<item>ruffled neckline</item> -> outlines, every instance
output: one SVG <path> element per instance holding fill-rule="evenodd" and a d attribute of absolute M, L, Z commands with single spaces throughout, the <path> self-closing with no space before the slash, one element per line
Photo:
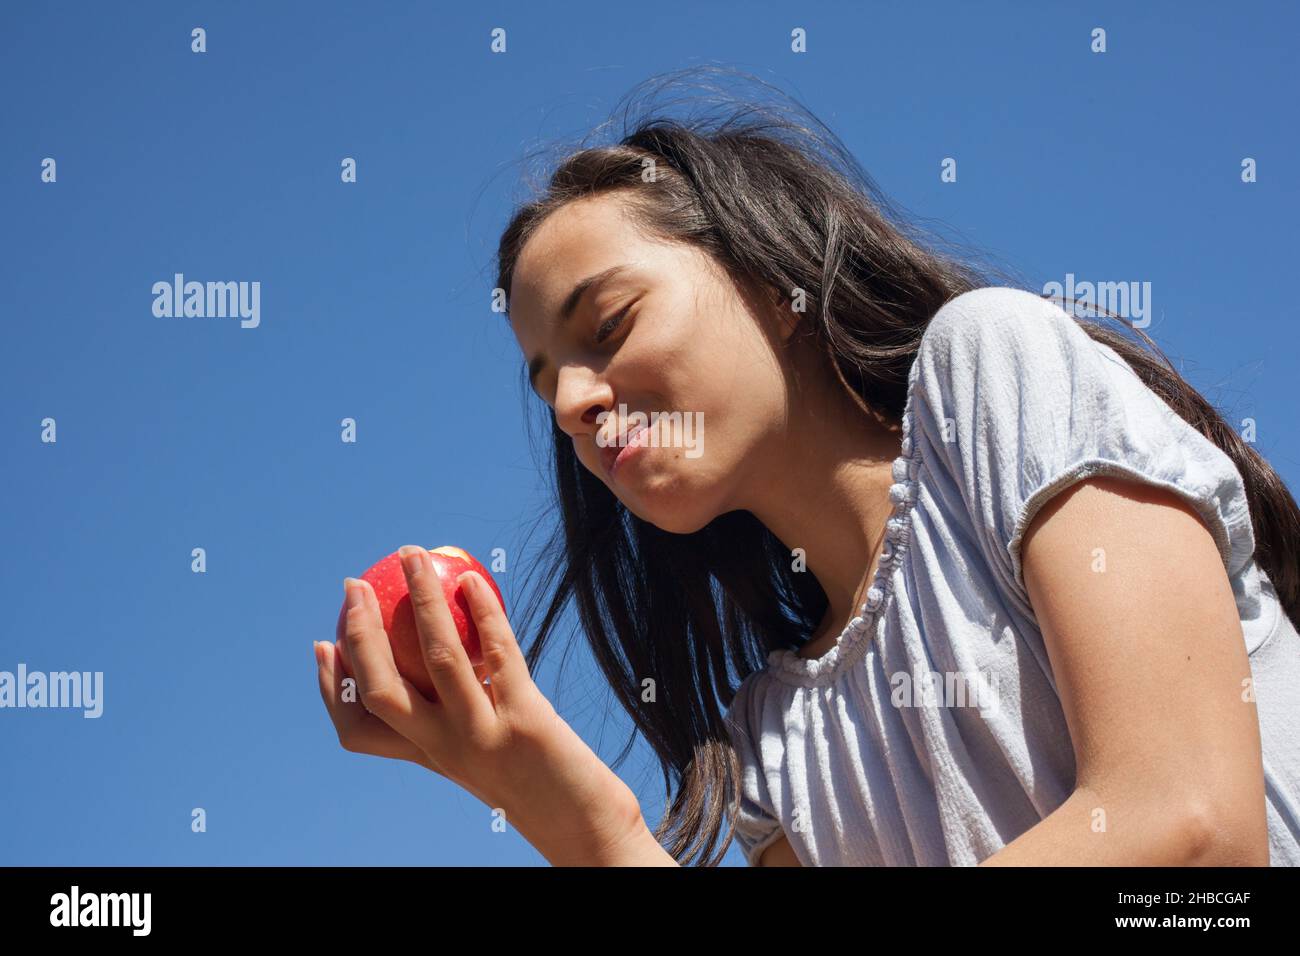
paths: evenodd
<path fill-rule="evenodd" d="M 914 442 L 912 435 L 913 399 L 920 363 L 914 359 L 909 372 L 904 411 L 902 416 L 900 453 L 891 466 L 893 483 L 888 490 L 894 511 L 886 523 L 884 544 L 865 600 L 857 614 L 841 632 L 834 646 L 818 658 L 805 659 L 791 649 L 776 649 L 768 654 L 768 671 L 778 680 L 803 686 L 814 686 L 830 681 L 840 670 L 855 663 L 870 645 L 876 622 L 891 597 L 894 572 L 901 562 L 910 542 L 912 512 L 916 499 L 918 473 L 921 461 L 920 442 Z"/>

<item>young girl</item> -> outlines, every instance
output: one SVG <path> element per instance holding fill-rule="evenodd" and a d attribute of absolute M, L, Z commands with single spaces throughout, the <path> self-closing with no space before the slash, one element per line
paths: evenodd
<path fill-rule="evenodd" d="M 321 691 L 347 749 L 416 761 L 454 780 L 497 809 L 553 863 L 717 863 L 734 834 L 752 865 L 1300 864 L 1300 578 L 1297 573 L 1300 511 L 1278 476 L 1187 383 L 1131 338 L 937 253 L 904 225 L 841 146 L 798 124 L 763 116 L 714 128 L 651 120 L 614 146 L 581 150 L 559 165 L 544 196 L 517 211 L 500 240 L 498 283 L 533 386 L 550 410 L 560 523 L 549 581 L 558 582 L 527 660 L 501 612 L 469 586 L 486 664 L 470 668 L 421 548 L 410 548 L 408 576 L 438 701 L 427 701 L 396 673 L 369 587 L 346 581 L 353 602 L 336 644 L 317 648 Z M 665 818 L 652 835 L 631 792 L 560 719 L 528 677 L 562 608 L 571 600 L 609 685 L 678 785 Z M 365 707 L 340 703 L 340 680 L 355 673 Z"/>

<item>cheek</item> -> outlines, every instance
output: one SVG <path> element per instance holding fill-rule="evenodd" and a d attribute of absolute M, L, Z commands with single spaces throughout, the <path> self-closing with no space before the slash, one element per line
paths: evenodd
<path fill-rule="evenodd" d="M 756 320 L 746 313 L 736 314 L 730 303 L 724 301 L 706 310 L 706 303 L 681 302 L 682 321 L 658 325 L 659 335 L 645 337 L 639 345 L 627 384 L 638 378 L 645 384 L 644 398 L 660 410 L 692 416 L 692 437 L 703 453 L 686 455 L 683 447 L 672 449 L 677 457 L 664 462 L 666 472 L 690 483 L 697 490 L 727 480 L 731 472 L 742 467 L 747 456 L 777 428 L 786 415 L 786 386 L 781 364 L 756 325 Z"/>
<path fill-rule="evenodd" d="M 734 342 L 727 337 L 707 333 L 707 321 L 698 334 L 691 334 L 666 340 L 652 347 L 656 371 L 657 387 L 662 401 L 673 404 L 667 411 L 704 412 L 708 416 L 722 416 L 731 405 L 744 402 L 747 375 L 744 366 L 753 362 L 738 362 Z"/>

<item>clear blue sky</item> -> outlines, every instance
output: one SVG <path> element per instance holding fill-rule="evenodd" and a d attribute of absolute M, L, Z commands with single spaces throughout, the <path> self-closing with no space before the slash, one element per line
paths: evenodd
<path fill-rule="evenodd" d="M 487 807 L 451 783 L 412 766 L 340 750 L 318 696 L 310 641 L 332 636 L 344 578 L 407 541 L 516 553 L 545 492 L 525 438 L 515 341 L 489 306 L 492 252 L 518 190 L 518 157 L 536 142 L 581 135 L 641 79 L 701 62 L 745 68 L 797 96 L 841 136 L 890 196 L 1041 282 L 1078 277 L 1152 282 L 1157 318 L 1147 330 L 1232 422 L 1256 418 L 1259 448 L 1294 489 L 1300 484 L 1300 431 L 1294 418 L 1300 357 L 1290 292 L 1296 249 L 1295 4 L 1263 3 L 1246 14 L 1205 4 L 723 3 L 660 7 L 620 4 L 403 4 L 163 3 L 6 4 L 0 17 L 0 272 L 5 341 L 0 353 L 0 426 L 5 494 L 0 509 L 0 669 L 104 671 L 104 716 L 89 721 L 73 710 L 0 710 L 0 864 L 544 864 L 514 833 L 492 833 Z M 558 653 L 536 675 L 544 692 L 601 756 L 612 761 L 629 727 L 579 645 L 560 678 Z M 156 318 L 151 286 L 179 271 L 191 279 L 260 281 L 260 327 L 243 330 L 236 319 Z M 642 745 L 620 769 L 655 823 L 663 807 L 652 753 Z M 1089 52 L 1092 27 L 1107 28 L 1109 53 Z M 958 158 L 958 183 L 940 183 L 939 161 Z M 340 159 L 356 157 L 359 182 L 340 183 Z M 490 53 L 489 31 L 507 28 L 508 53 Z M 808 30 L 808 53 L 789 52 L 791 28 Z M 190 53 L 192 27 L 207 28 L 208 53 Z M 357 444 L 339 441 L 342 418 L 358 420 Z M 206 808 L 208 832 L 190 832 L 191 808 Z M 1242 184 L 1239 163 L 1255 157 L 1259 182 Z M 57 444 L 39 441 L 43 418 L 57 419 Z M 39 181 L 44 157 L 57 159 L 57 184 Z M 192 548 L 207 549 L 207 573 L 190 572 Z M 520 574 L 497 576 L 510 603 Z"/>

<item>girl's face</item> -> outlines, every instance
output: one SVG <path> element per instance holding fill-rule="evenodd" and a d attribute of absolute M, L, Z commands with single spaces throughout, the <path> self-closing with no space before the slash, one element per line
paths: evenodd
<path fill-rule="evenodd" d="M 777 351 L 793 329 L 793 314 L 781 309 L 775 289 L 768 299 L 741 294 L 722 269 L 697 248 L 648 238 L 635 229 L 624 201 L 615 193 L 570 202 L 547 217 L 521 250 L 508 295 L 512 329 L 534 376 L 533 386 L 552 409 L 559 427 L 572 438 L 577 458 L 637 516 L 671 533 L 698 531 L 716 516 L 746 506 L 747 486 L 771 466 L 790 468 L 798 463 L 772 460 L 788 418 L 786 370 Z M 625 446 L 618 436 L 640 422 L 640 412 L 649 426 L 611 472 L 611 461 Z"/>

